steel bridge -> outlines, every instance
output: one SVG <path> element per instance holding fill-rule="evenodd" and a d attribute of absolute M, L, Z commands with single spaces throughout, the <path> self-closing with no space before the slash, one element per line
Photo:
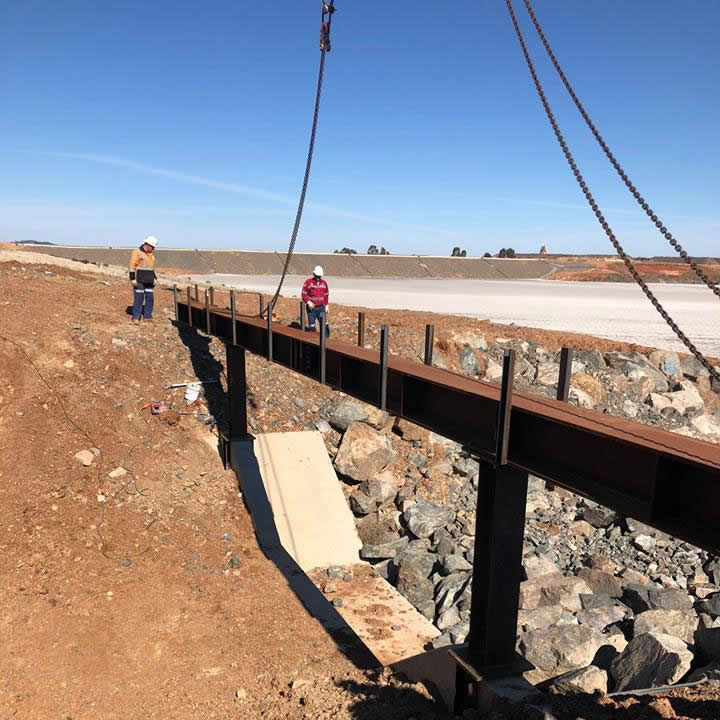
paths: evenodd
<path fill-rule="evenodd" d="M 469 637 L 466 646 L 450 650 L 458 665 L 456 708 L 470 707 L 480 680 L 524 671 L 528 667 L 515 651 L 528 474 L 544 479 L 709 551 L 720 552 L 720 446 L 701 441 L 567 404 L 572 352 L 563 349 L 556 400 L 513 390 L 514 353 L 506 350 L 501 387 L 432 367 L 433 327 L 426 328 L 425 365 L 390 355 L 388 326 L 381 327 L 380 352 L 364 349 L 365 314 L 358 314 L 358 346 L 326 340 L 324 332 L 312 333 L 296 328 L 273 325 L 272 312 L 264 319 L 237 314 L 234 292 L 230 292 L 229 307 L 216 306 L 214 288 L 208 288 L 201 299 L 196 286 L 182 295 L 174 288 L 176 320 L 221 338 L 226 344 L 230 423 L 228 442 L 247 437 L 245 354 L 246 350 L 461 444 L 480 460 Z"/>

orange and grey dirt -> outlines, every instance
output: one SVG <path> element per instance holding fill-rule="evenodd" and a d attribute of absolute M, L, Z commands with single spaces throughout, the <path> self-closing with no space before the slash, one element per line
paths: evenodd
<path fill-rule="evenodd" d="M 128 281 L 120 277 L 15 261 L 0 264 L 0 522 L 4 530 L 0 539 L 0 705 L 2 717 L 35 719 L 156 718 L 427 719 L 449 717 L 425 687 L 378 670 L 355 642 L 333 638 L 309 615 L 279 570 L 260 552 L 233 473 L 224 470 L 217 454 L 213 418 L 224 418 L 224 356 L 220 343 L 172 325 L 172 294 L 158 288 L 155 323 L 133 326 L 125 310 L 132 299 Z M 249 355 L 250 420 L 257 431 L 304 429 L 331 399 L 332 391 Z M 415 354 L 422 345 L 424 314 L 369 311 L 369 343 L 374 342 L 381 321 L 395 325 L 399 353 Z M 166 384 L 212 378 L 203 399 L 187 407 L 181 390 L 165 390 Z M 630 717 L 712 717 L 703 711 L 718 704 L 710 692 L 700 703 L 677 706 L 675 715 L 626 715 Z M 334 308 L 336 336 L 351 340 L 355 310 Z M 557 719 L 608 717 L 600 700 L 587 699 L 594 710 L 556 710 Z M 488 335 L 523 336 L 526 331 L 463 319 L 457 325 L 480 328 Z M 558 348 L 568 336 L 528 330 L 528 337 Z M 174 404 L 174 411 L 151 416 L 147 403 L 161 400 Z M 281 321 L 290 322 L 297 303 L 287 299 L 278 308 Z M 572 336 L 574 343 L 597 347 L 595 339 Z M 242 298 L 240 310 L 254 309 L 255 297 Z M 622 344 L 603 341 L 600 349 L 624 349 Z"/>

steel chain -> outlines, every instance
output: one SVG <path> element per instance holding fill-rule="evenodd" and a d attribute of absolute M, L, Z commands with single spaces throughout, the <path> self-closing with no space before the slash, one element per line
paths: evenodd
<path fill-rule="evenodd" d="M 279 297 L 289 266 L 294 250 L 301 223 L 310 175 L 316 137 L 321 97 L 323 86 L 326 49 L 321 47 L 321 53 L 317 84 L 314 113 L 304 177 L 293 229 L 279 284 L 265 311 L 271 313 Z M 323 3 L 322 21 L 325 22 L 326 7 L 333 9 L 329 14 L 329 22 L 331 22 L 334 9 L 334 0 L 327 5 Z M 263 316 L 264 312 L 258 315 Z"/>
<path fill-rule="evenodd" d="M 589 116 L 570 83 L 559 63 L 542 29 L 536 16 L 530 0 L 523 0 L 527 10 L 543 45 L 562 82 L 588 127 L 604 152 L 606 156 L 632 195 L 661 233 L 680 256 L 693 270 L 698 277 L 720 298 L 720 289 L 693 260 L 665 226 L 631 181 Z"/>
<path fill-rule="evenodd" d="M 531 58 L 513 8 L 511 0 L 505 0 L 516 33 L 536 89 L 550 123 L 567 161 L 581 189 L 600 224 L 613 245 L 617 253 L 635 280 L 656 309 L 673 331 L 698 361 L 705 367 L 713 378 L 720 381 L 720 375 L 679 327 L 665 310 L 653 293 L 641 277 L 616 237 L 595 200 L 579 169 L 560 129 L 545 94 Z"/>

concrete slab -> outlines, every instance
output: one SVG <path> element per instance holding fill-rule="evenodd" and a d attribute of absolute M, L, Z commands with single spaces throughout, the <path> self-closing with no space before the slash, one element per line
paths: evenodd
<path fill-rule="evenodd" d="M 332 565 L 348 565 L 357 563 L 361 542 L 356 531 L 353 517 L 327 453 L 321 434 L 316 431 L 258 434 L 254 444 L 254 451 L 280 543 L 304 571 Z"/>
<path fill-rule="evenodd" d="M 420 256 L 421 261 L 433 277 L 448 278 L 464 278 L 496 280 L 505 278 L 495 267 L 482 258 L 468 258 L 436 257 Z"/>
<path fill-rule="evenodd" d="M 308 277 L 316 265 L 321 265 L 327 276 L 352 277 L 370 277 L 369 273 L 349 254 L 294 253 L 290 261 L 289 274 Z M 284 263 L 285 254 L 277 253 Z"/>
<path fill-rule="evenodd" d="M 353 255 L 352 258 L 358 262 L 373 278 L 429 278 L 431 274 L 418 256 L 412 255 L 407 256 L 393 255 Z"/>
<path fill-rule="evenodd" d="M 554 266 L 544 261 L 540 260 L 508 259 L 504 258 L 487 258 L 487 262 L 495 268 L 504 278 L 511 279 L 529 279 L 542 278 L 554 270 Z"/>
<path fill-rule="evenodd" d="M 440 635 L 439 630 L 413 607 L 398 591 L 382 578 L 367 563 L 358 563 L 351 567 L 353 578 L 346 582 L 340 581 L 336 582 L 337 590 L 330 595 L 329 599 L 340 598 L 343 604 L 336 608 L 338 612 L 383 666 L 391 666 L 425 653 L 431 640 Z M 328 583 L 327 577 L 314 573 L 310 576 L 321 589 Z"/>

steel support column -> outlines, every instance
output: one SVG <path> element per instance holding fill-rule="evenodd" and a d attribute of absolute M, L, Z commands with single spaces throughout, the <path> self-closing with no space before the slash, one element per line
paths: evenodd
<path fill-rule="evenodd" d="M 572 371 L 573 350 L 564 346 L 561 351 L 560 367 L 557 391 L 557 399 L 564 402 L 568 402 Z"/>
<path fill-rule="evenodd" d="M 434 331 L 434 325 L 428 324 L 426 326 L 425 339 L 424 364 L 431 366 L 433 357 Z"/>
<path fill-rule="evenodd" d="M 187 288 L 187 297 L 188 319 L 188 326 L 193 328 L 192 313 L 191 289 L 189 285 Z"/>
<path fill-rule="evenodd" d="M 324 385 L 326 384 L 326 318 L 323 312 L 319 317 L 320 330 L 319 349 L 319 382 Z"/>
<path fill-rule="evenodd" d="M 229 440 L 239 439 L 247 435 L 247 394 L 245 349 L 236 345 L 226 344 L 226 365 L 228 389 L 229 413 Z"/>
<path fill-rule="evenodd" d="M 379 372 L 378 395 L 378 408 L 385 411 L 387 404 L 387 375 L 389 347 L 389 325 L 381 325 L 380 346 Z"/>
<path fill-rule="evenodd" d="M 267 359 L 272 362 L 273 360 L 273 345 L 272 322 L 272 305 L 268 305 L 267 320 Z M 262 295 L 261 300 L 262 302 Z"/>
<path fill-rule="evenodd" d="M 206 331 L 209 336 L 211 333 L 211 323 L 210 306 L 208 289 L 206 288 L 204 291 L 205 315 L 206 315 Z"/>
<path fill-rule="evenodd" d="M 477 683 L 487 678 L 518 674 L 532 667 L 515 652 L 520 582 L 522 578 L 522 558 L 528 478 L 527 473 L 508 466 L 500 467 L 481 460 L 477 501 L 470 623 L 470 630 L 466 647 L 450 651 L 457 664 L 455 712 L 474 707 L 477 700 Z"/>
<path fill-rule="evenodd" d="M 364 347 L 365 339 L 365 313 L 359 311 L 358 316 L 358 334 L 357 345 L 360 347 Z"/>
<path fill-rule="evenodd" d="M 178 290 L 177 285 L 173 285 L 173 297 L 174 309 L 175 319 L 176 323 L 179 319 L 178 312 Z"/>
<path fill-rule="evenodd" d="M 230 290 L 230 295 L 231 319 L 232 327 L 231 331 L 232 339 L 232 345 L 237 345 L 237 336 L 236 313 L 236 298 L 234 290 Z"/>

